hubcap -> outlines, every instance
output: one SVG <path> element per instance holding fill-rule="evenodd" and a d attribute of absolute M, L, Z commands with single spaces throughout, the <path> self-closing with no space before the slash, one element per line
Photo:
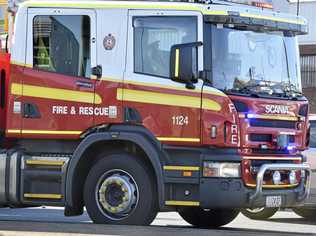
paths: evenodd
<path fill-rule="evenodd" d="M 100 179 L 97 185 L 96 195 L 98 206 L 102 213 L 108 217 L 114 220 L 120 220 L 125 218 L 133 212 L 138 202 L 139 194 L 137 185 L 135 181 L 130 174 L 122 170 L 113 170 L 104 174 Z"/>

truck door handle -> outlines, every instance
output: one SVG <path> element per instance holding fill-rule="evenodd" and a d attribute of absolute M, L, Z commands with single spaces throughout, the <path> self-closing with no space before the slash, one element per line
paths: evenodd
<path fill-rule="evenodd" d="M 79 87 L 88 88 L 92 88 L 93 86 L 94 85 L 90 82 L 82 81 L 78 80 L 77 82 L 76 80 L 76 86 Z"/>
<path fill-rule="evenodd" d="M 38 108 L 36 104 L 30 103 L 24 103 L 23 106 L 23 117 L 26 118 L 40 118 L 41 116 L 41 115 Z"/>

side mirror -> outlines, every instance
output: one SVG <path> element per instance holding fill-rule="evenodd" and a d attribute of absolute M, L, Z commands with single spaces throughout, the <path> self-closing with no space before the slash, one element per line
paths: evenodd
<path fill-rule="evenodd" d="M 198 77 L 198 47 L 203 46 L 202 42 L 193 42 L 195 43 L 190 43 L 173 45 L 171 49 L 170 62 L 170 78 L 174 81 L 182 83 L 185 83 L 188 89 L 193 89 L 196 87 L 192 84 L 197 83 Z"/>
<path fill-rule="evenodd" d="M 91 74 L 95 76 L 99 79 L 102 77 L 102 66 L 101 65 L 97 65 L 97 66 L 92 68 L 92 73 Z"/>

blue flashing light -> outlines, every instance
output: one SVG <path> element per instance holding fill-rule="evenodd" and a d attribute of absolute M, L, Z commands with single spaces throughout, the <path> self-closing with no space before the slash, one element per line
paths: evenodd
<path fill-rule="evenodd" d="M 247 115 L 246 113 L 246 118 L 251 119 L 255 118 L 255 114 L 248 113 Z"/>
<path fill-rule="evenodd" d="M 293 151 L 295 147 L 293 146 L 288 146 L 287 149 L 289 151 Z"/>

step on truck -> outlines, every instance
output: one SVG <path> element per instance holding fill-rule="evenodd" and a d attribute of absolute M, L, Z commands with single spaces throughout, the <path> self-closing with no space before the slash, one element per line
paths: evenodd
<path fill-rule="evenodd" d="M 308 102 L 302 94 L 298 52 L 297 35 L 307 33 L 307 23 L 303 18 L 272 11 L 270 2 L 255 2 L 251 6 L 228 1 L 193 2 L 103 1 L 30 1 L 18 4 L 18 10 L 9 12 L 15 21 L 0 57 L 0 117 L 1 139 L 0 168 L 0 203 L 2 207 L 64 206 L 66 216 L 81 215 L 85 207 L 94 223 L 149 225 L 159 211 L 177 211 L 185 221 L 195 226 L 210 228 L 227 224 L 237 216 L 240 208 L 277 207 L 291 207 L 300 205 L 309 194 L 310 170 L 301 152 L 307 148 L 309 140 Z"/>

